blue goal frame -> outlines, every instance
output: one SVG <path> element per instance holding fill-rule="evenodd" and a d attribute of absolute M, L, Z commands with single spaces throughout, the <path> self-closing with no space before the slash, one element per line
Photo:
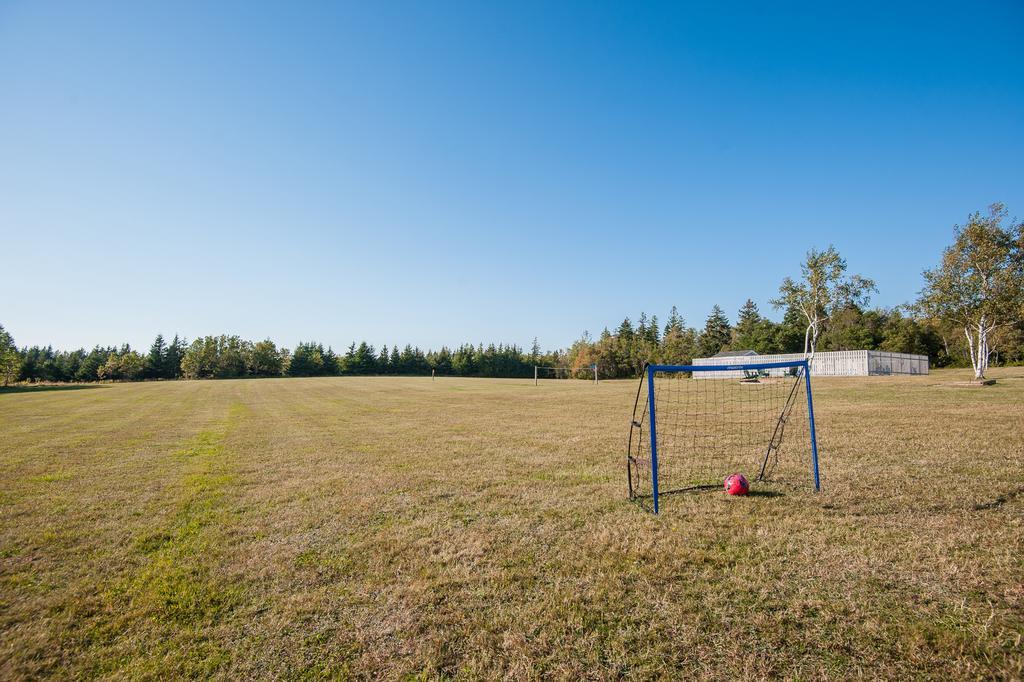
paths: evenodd
<path fill-rule="evenodd" d="M 810 365 L 808 359 L 778 362 L 722 365 L 647 365 L 648 409 L 650 422 L 649 435 L 650 439 L 653 510 L 656 515 L 659 511 L 659 492 L 654 377 L 657 372 L 673 373 L 684 372 L 710 372 L 802 368 L 806 387 L 809 425 L 812 453 L 812 470 L 816 492 L 820 492 L 820 480 L 811 384 L 810 377 Z"/>

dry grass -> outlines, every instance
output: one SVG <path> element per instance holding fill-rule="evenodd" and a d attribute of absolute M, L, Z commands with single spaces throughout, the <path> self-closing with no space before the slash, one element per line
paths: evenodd
<path fill-rule="evenodd" d="M 660 676 L 1019 678 L 1024 675 L 1024 493 L 1024 370 L 995 371 L 999 384 L 983 389 L 948 386 L 966 375 L 943 371 L 928 377 L 816 380 L 826 492 L 732 499 L 714 492 L 676 497 L 657 518 L 626 502 L 624 452 L 635 383 L 552 382 L 535 388 L 528 381 L 368 378 L 156 383 L 0 395 L 0 677 L 379 677 L 644 678 Z"/>

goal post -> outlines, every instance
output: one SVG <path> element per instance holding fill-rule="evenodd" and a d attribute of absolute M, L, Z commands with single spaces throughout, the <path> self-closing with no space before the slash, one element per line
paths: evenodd
<path fill-rule="evenodd" d="M 672 493 L 721 487 L 727 474 L 741 472 L 751 480 L 808 485 L 808 475 L 815 491 L 820 490 L 820 476 L 809 363 L 805 360 L 710 366 L 648 364 L 640 380 L 631 423 L 627 459 L 627 472 L 630 500 L 650 503 L 657 514 L 663 497 Z"/>
<path fill-rule="evenodd" d="M 581 379 L 589 381 L 593 381 L 596 386 L 599 382 L 598 364 L 591 364 L 591 365 L 575 368 L 564 366 L 534 366 L 534 384 L 539 385 L 539 379 Z"/>

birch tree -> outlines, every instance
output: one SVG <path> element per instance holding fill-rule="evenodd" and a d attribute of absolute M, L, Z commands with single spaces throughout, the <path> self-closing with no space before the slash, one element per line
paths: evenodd
<path fill-rule="evenodd" d="M 870 293 L 876 291 L 874 281 L 859 275 L 846 275 L 847 263 L 831 244 L 825 251 L 813 249 L 807 252 L 806 259 L 801 265 L 801 277 L 798 282 L 787 276 L 780 286 L 778 297 L 769 302 L 776 308 L 792 308 L 800 311 L 806 323 L 804 338 L 804 354 L 810 360 L 814 355 L 819 337 L 828 321 L 835 313 L 849 306 L 866 306 L 870 300 Z"/>
<path fill-rule="evenodd" d="M 992 350 L 990 342 L 997 329 L 1017 323 L 1024 315 L 1024 222 L 1003 227 L 1008 213 L 1001 203 L 990 205 L 987 217 L 978 212 L 969 216 L 966 226 L 954 226 L 954 242 L 944 250 L 940 266 L 923 272 L 926 284 L 918 301 L 927 314 L 940 320 L 957 325 L 964 333 L 976 381 L 984 380 Z"/>

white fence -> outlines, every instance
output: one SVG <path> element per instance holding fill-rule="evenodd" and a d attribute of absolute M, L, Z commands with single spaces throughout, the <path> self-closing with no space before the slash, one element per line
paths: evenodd
<path fill-rule="evenodd" d="M 811 376 L 857 376 L 902 374 L 911 375 L 928 374 L 928 356 L 920 355 L 868 350 L 860 351 L 829 351 L 816 353 L 810 362 Z M 703 358 L 695 358 L 691 364 L 701 366 L 717 366 L 742 364 L 783 362 L 804 359 L 804 353 L 780 354 Z M 694 378 L 741 378 L 745 375 L 742 370 L 730 371 L 712 373 L 694 372 Z M 768 372 L 774 376 L 781 376 L 790 370 L 787 369 L 773 369 Z"/>
<path fill-rule="evenodd" d="M 868 351 L 868 375 L 908 374 L 914 375 L 921 374 L 929 374 L 928 357 L 923 355 L 883 352 L 885 351 Z"/>

